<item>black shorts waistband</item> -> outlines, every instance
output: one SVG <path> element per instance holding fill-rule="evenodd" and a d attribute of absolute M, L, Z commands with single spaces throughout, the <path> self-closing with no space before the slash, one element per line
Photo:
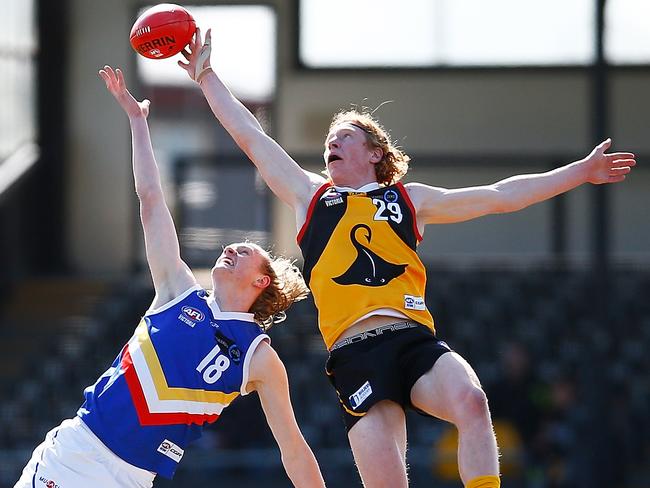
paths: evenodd
<path fill-rule="evenodd" d="M 420 323 L 408 320 L 397 322 L 396 323 L 388 324 L 366 331 L 354 335 L 337 342 L 331 347 L 330 351 L 355 343 L 357 343 L 366 339 L 382 335 L 383 333 L 412 328 L 420 327 Z"/>

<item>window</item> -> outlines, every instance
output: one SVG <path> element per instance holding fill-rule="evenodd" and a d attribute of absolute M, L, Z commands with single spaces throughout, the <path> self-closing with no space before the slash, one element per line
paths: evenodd
<path fill-rule="evenodd" d="M 329 0 L 325 2 L 318 0 L 301 0 L 300 5 L 300 58 L 308 67 L 341 67 L 364 66 L 416 66 L 430 64 L 436 62 L 437 52 L 434 41 L 438 34 L 435 3 L 429 0 L 412 0 L 408 2 L 385 0 Z"/>
<path fill-rule="evenodd" d="M 531 0 L 524 2 L 517 0 L 411 0 L 407 3 L 396 0 L 300 0 L 300 37 L 299 56 L 302 63 L 311 68 L 382 67 L 488 66 L 586 65 L 594 61 L 595 0 Z"/>
<path fill-rule="evenodd" d="M 647 20 L 650 16 L 650 3 L 646 0 L 608 0 L 606 4 L 605 31 L 605 59 L 612 64 L 650 64 L 650 33 L 648 29 Z"/>
<path fill-rule="evenodd" d="M 210 269 L 220 244 L 249 239 L 264 245 L 269 241 L 269 208 L 267 186 L 259 184 L 257 172 L 226 131 L 214 118 L 200 91 L 184 70 L 177 66 L 177 61 L 185 59 L 180 54 L 168 59 L 152 60 L 134 54 L 144 91 L 155 108 L 149 120 L 158 164 L 163 176 L 164 188 L 176 219 L 182 256 L 191 266 Z M 221 5 L 217 6 L 186 6 L 204 35 L 208 28 L 212 29 L 212 66 L 236 97 L 250 109 L 266 129 L 276 88 L 276 11 L 267 5 Z M 142 263 L 146 262 L 142 253 Z"/>
<path fill-rule="evenodd" d="M 3 14 L 0 18 L 0 73 L 2 73 L 2 90 L 0 90 L 0 147 L 0 160 L 5 158 L 25 143 L 36 140 L 36 119 L 35 62 L 34 58 L 37 45 L 37 36 L 34 23 L 35 18 L 33 1 L 25 0 L 17 2 L 8 2 L 3 7 Z"/>
<path fill-rule="evenodd" d="M 276 23 L 275 12 L 271 7 L 258 5 L 248 6 L 225 6 L 185 7 L 193 15 L 204 36 L 208 28 L 212 28 L 212 64 L 216 71 L 237 97 L 248 102 L 258 103 L 269 102 L 275 91 L 276 37 Z M 185 60 L 180 54 L 169 59 L 151 60 L 137 55 L 138 68 L 141 78 L 146 85 L 189 86 L 193 83 L 184 71 L 177 66 L 177 60 Z"/>

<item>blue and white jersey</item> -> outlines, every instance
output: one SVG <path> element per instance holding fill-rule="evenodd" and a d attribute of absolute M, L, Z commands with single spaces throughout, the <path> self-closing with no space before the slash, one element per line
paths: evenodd
<path fill-rule="evenodd" d="M 91 386 L 84 391 L 85 401 L 77 413 L 98 438 L 112 451 L 126 462 L 168 478 L 172 477 L 187 445 L 201 436 L 204 424 L 216 421 L 224 408 L 240 395 L 246 395 L 250 361 L 257 346 L 262 340 L 271 340 L 253 320 L 253 313 L 221 312 L 213 297 L 196 285 L 160 308 L 147 311 L 129 342 L 125 345 L 109 369 Z"/>

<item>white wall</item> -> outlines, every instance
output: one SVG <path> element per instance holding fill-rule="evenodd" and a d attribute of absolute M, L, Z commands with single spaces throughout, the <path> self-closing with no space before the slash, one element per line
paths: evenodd
<path fill-rule="evenodd" d="M 127 270 L 131 262 L 133 231 L 133 219 L 137 217 L 131 173 L 130 138 L 127 119 L 107 91 L 96 71 L 106 63 L 128 69 L 132 62 L 128 38 L 132 17 L 128 1 L 71 0 L 70 7 L 69 67 L 67 92 L 68 162 L 67 181 L 69 190 L 66 199 L 68 219 L 67 240 L 69 244 L 69 260 L 79 271 L 91 274 L 119 274 Z"/>

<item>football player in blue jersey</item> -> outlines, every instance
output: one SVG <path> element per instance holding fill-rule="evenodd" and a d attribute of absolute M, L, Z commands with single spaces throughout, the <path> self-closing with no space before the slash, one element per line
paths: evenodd
<path fill-rule="evenodd" d="M 289 306 L 307 295 L 308 290 L 298 269 L 286 258 L 273 258 L 259 246 L 246 242 L 227 245 L 212 267 L 212 291 L 204 290 L 181 257 L 178 238 L 170 212 L 165 202 L 158 169 L 153 153 L 148 125 L 149 101 L 136 101 L 128 91 L 122 71 L 106 66 L 98 73 L 128 117 L 132 133 L 133 169 L 148 262 L 155 290 L 155 297 L 132 337 L 120 352 L 111 367 L 84 391 L 85 401 L 75 416 L 48 433 L 44 442 L 36 448 L 15 487 L 58 486 L 69 488 L 100 487 L 104 488 L 151 487 L 156 474 L 171 479 L 189 443 L 200 437 L 205 424 L 216 421 L 224 408 L 240 395 L 257 391 L 268 424 L 279 446 L 284 469 L 294 485 L 307 488 L 325 486 L 316 459 L 299 430 L 291 404 L 285 367 L 269 341 L 266 331 L 272 323 L 280 320 Z"/>
<path fill-rule="evenodd" d="M 453 423 L 459 431 L 458 464 L 461 478 L 466 488 L 496 488 L 500 486 L 498 452 L 486 396 L 474 370 L 464 359 L 436 337 L 434 325 L 424 299 L 426 272 L 416 252 L 426 224 L 457 223 L 490 214 L 513 212 L 568 191 L 583 184 L 602 184 L 622 182 L 635 164 L 635 155 L 624 152 L 607 153 L 612 141 L 606 139 L 582 159 L 544 173 L 514 176 L 489 185 L 452 189 L 399 181 L 408 171 L 409 158 L 391 143 L 388 133 L 368 113 L 343 112 L 334 117 L 323 147 L 326 177 L 303 169 L 266 133 L 254 116 L 238 101 L 210 67 L 210 31 L 203 40 L 198 28 L 195 37 L 183 53 L 187 62 L 178 63 L 200 87 L 216 117 L 252 161 L 271 190 L 294 210 L 299 231 L 298 240 L 305 261 L 303 272 L 319 312 L 319 327 L 330 353 L 326 371 L 338 395 L 355 460 L 365 487 L 407 487 L 405 408 L 410 408 Z"/>

